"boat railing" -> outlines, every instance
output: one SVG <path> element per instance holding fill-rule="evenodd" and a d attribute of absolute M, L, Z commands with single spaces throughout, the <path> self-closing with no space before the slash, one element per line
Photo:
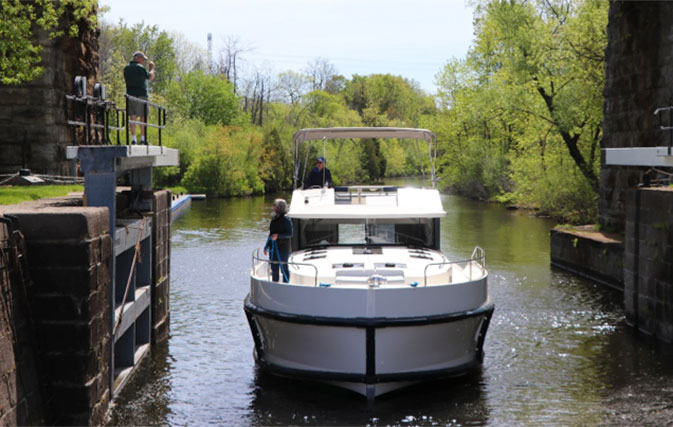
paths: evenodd
<path fill-rule="evenodd" d="M 463 265 L 463 270 L 467 269 L 468 273 L 468 278 L 471 282 L 473 278 L 473 265 L 478 265 L 482 273 L 485 271 L 486 263 L 485 251 L 480 247 L 476 245 L 470 258 L 465 260 L 430 263 L 425 266 L 424 273 L 424 286 L 427 286 L 428 278 L 427 272 L 429 267 L 437 267 L 447 265 L 451 267 L 454 265 Z"/>
<path fill-rule="evenodd" d="M 318 270 L 316 266 L 310 263 L 288 262 L 275 261 L 264 258 L 259 254 L 260 248 L 258 248 L 252 251 L 252 267 L 253 275 L 257 277 L 257 267 L 258 263 L 262 263 L 262 265 L 281 264 L 288 264 L 288 273 L 289 271 L 289 266 L 304 266 L 311 267 L 315 270 L 314 279 L 314 286 L 318 287 Z M 271 278 L 271 269 L 267 267 L 267 278 L 270 282 Z M 282 270 L 278 273 L 282 274 Z"/>

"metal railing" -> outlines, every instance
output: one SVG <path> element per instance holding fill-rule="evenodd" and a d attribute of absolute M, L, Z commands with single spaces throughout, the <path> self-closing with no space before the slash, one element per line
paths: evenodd
<path fill-rule="evenodd" d="M 659 117 L 659 129 L 663 131 L 669 131 L 668 152 L 669 157 L 672 153 L 673 141 L 673 105 L 668 107 L 662 107 L 658 108 L 654 111 L 654 115 Z M 666 127 L 664 124 L 664 112 L 668 112 L 668 124 Z"/>
<path fill-rule="evenodd" d="M 115 102 L 105 99 L 105 86 L 99 82 L 94 85 L 92 95 L 87 94 L 86 76 L 77 76 L 74 80 L 73 95 L 65 95 L 66 101 L 66 122 L 72 129 L 72 137 L 73 145 L 112 145 L 111 133 L 116 132 L 116 145 L 122 145 L 122 131 L 125 135 L 125 145 L 129 145 L 131 141 L 130 134 L 130 125 L 135 125 L 157 129 L 158 145 L 162 146 L 162 131 L 166 126 L 167 111 L 165 107 L 142 99 L 125 94 L 126 106 L 122 108 L 118 107 Z M 143 111 L 142 120 L 130 120 L 129 109 L 130 101 L 143 104 Z M 155 114 L 150 114 L 150 108 L 156 109 L 156 123 L 152 123 L 151 118 Z M 146 131 L 145 140 L 149 145 L 149 139 Z"/>
<path fill-rule="evenodd" d="M 252 251 L 252 269 L 253 275 L 257 276 L 257 264 L 261 263 L 265 263 L 269 265 L 274 264 L 284 264 L 288 265 L 288 275 L 289 273 L 289 266 L 306 266 L 311 267 L 315 270 L 314 279 L 314 286 L 317 287 L 318 285 L 318 270 L 316 266 L 312 264 L 308 263 L 289 262 L 274 261 L 264 258 L 259 255 L 260 247 Z M 271 281 L 271 269 L 267 267 L 267 280 Z"/>
<path fill-rule="evenodd" d="M 485 253 L 482 248 L 476 245 L 470 258 L 465 260 L 429 263 L 425 266 L 424 273 L 424 287 L 427 287 L 428 276 L 427 271 L 429 267 L 447 265 L 451 266 L 456 265 L 463 265 L 463 270 L 468 270 L 468 280 L 473 280 L 473 265 L 478 265 L 483 273 L 486 269 L 486 258 Z M 289 273 L 289 266 L 308 266 L 314 268 L 314 286 L 318 287 L 318 270 L 315 265 L 308 263 L 289 262 L 273 261 L 259 256 L 259 248 L 252 251 L 252 272 L 254 276 L 258 276 L 259 263 L 272 264 L 287 264 Z M 267 280 L 271 279 L 271 269 L 267 267 Z"/>
<path fill-rule="evenodd" d="M 469 259 L 456 261 L 447 261 L 434 263 L 430 263 L 425 266 L 424 273 L 424 286 L 427 286 L 427 279 L 428 281 L 427 271 L 429 267 L 434 266 L 450 265 L 450 266 L 463 264 L 463 271 L 467 266 L 469 272 L 468 276 L 468 280 L 472 281 L 473 275 L 473 264 L 475 263 L 480 266 L 481 270 L 485 271 L 486 264 L 486 260 L 485 253 L 481 247 L 476 246 L 473 251 L 472 255 Z"/>
<path fill-rule="evenodd" d="M 66 95 L 66 122 L 72 129 L 72 135 L 73 145 L 110 145 L 110 131 L 116 131 L 116 143 L 120 145 L 120 132 L 124 130 L 123 124 L 126 119 L 124 109 L 118 108 L 114 102 L 105 99 L 105 86 L 99 83 L 94 84 L 93 95 L 87 95 L 86 90 L 86 78 L 82 76 L 77 76 L 74 81 L 73 95 Z M 111 123 L 114 118 L 114 125 Z"/>
<path fill-rule="evenodd" d="M 160 105 L 148 101 L 148 100 L 125 94 L 126 102 L 126 138 L 127 144 L 129 143 L 130 129 L 130 125 L 138 125 L 146 128 L 148 127 L 158 129 L 158 145 L 162 146 L 162 131 L 165 127 L 166 121 L 166 108 Z M 143 121 L 131 120 L 129 112 L 130 105 L 129 101 L 143 104 Z M 156 108 L 157 112 L 157 123 L 155 124 L 149 122 L 148 120 L 150 117 L 149 111 L 150 107 Z M 146 132 L 145 136 L 147 144 L 149 144 L 149 140 Z"/>

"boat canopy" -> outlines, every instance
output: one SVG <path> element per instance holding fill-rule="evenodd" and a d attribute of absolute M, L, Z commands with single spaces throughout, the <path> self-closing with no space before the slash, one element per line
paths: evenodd
<path fill-rule="evenodd" d="M 424 140 L 428 145 L 429 162 L 431 171 L 431 181 L 434 189 L 436 183 L 435 170 L 435 162 L 437 154 L 436 139 L 435 134 L 429 130 L 425 129 L 409 128 L 385 127 L 335 127 L 333 128 L 312 128 L 302 129 L 294 133 L 293 138 L 294 174 L 294 187 L 295 189 L 302 185 L 303 179 L 299 180 L 299 175 L 301 164 L 300 146 L 302 146 L 304 142 L 331 139 L 372 139 L 376 138 L 385 139 L 405 139 Z M 308 156 L 308 149 L 305 154 Z"/>

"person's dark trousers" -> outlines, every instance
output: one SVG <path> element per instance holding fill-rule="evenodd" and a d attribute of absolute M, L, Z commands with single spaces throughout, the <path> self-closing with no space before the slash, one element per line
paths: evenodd
<path fill-rule="evenodd" d="M 288 264 L 287 264 L 289 257 L 289 251 L 285 252 L 279 250 L 280 260 L 282 264 L 276 263 L 271 263 L 272 279 L 273 281 L 278 282 L 280 278 L 280 269 L 281 267 L 284 274 L 283 278 L 283 282 L 287 283 L 289 278 Z M 272 253 L 271 261 L 278 261 L 276 253 Z"/>

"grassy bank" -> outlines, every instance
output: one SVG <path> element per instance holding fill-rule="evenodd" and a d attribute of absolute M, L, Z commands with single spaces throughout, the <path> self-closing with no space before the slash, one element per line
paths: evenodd
<path fill-rule="evenodd" d="M 25 201 L 37 200 L 44 198 L 64 196 L 71 192 L 80 192 L 84 190 L 83 185 L 48 185 L 44 186 L 28 186 L 24 187 L 18 186 L 0 186 L 0 205 L 7 205 L 19 203 Z"/>

